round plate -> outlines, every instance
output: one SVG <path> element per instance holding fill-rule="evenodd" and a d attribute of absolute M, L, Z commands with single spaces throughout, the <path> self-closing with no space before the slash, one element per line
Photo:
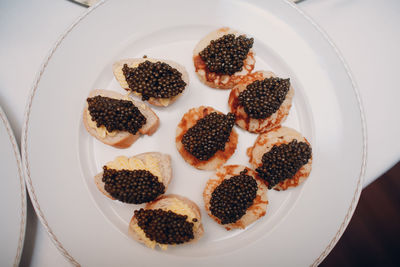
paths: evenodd
<path fill-rule="evenodd" d="M 365 162 L 365 133 L 362 111 L 357 92 L 342 59 L 324 34 L 303 14 L 289 2 L 268 0 L 268 4 L 254 1 L 194 1 L 172 0 L 168 1 L 115 1 L 103 2 L 91 9 L 69 28 L 51 52 L 42 69 L 29 99 L 23 136 L 24 161 L 30 192 L 36 198 L 34 205 L 41 219 L 58 248 L 72 263 L 86 266 L 135 264 L 139 265 L 172 264 L 176 266 L 192 266 L 226 264 L 243 266 L 246 262 L 255 265 L 305 265 L 316 264 L 324 258 L 343 232 L 352 214 L 360 193 Z M 204 209 L 202 192 L 206 182 L 214 172 L 197 170 L 185 163 L 175 148 L 175 129 L 183 114 L 192 107 L 207 105 L 228 113 L 227 103 L 229 91 L 212 89 L 201 84 L 195 75 L 192 60 L 192 51 L 197 42 L 209 32 L 222 26 L 229 26 L 255 38 L 256 70 L 272 70 L 280 77 L 289 77 L 295 90 L 294 104 L 284 125 L 296 128 L 311 142 L 313 149 L 313 170 L 308 180 L 297 188 L 282 192 L 270 191 L 267 215 L 246 229 L 227 231 L 208 217 Z M 205 236 L 193 245 L 171 247 L 166 251 L 152 250 L 136 242 L 128 236 L 128 223 L 134 212 L 141 205 L 129 205 L 109 200 L 98 191 L 93 180 L 104 164 L 120 155 L 130 156 L 149 151 L 168 153 L 172 156 L 173 178 L 167 192 L 187 196 L 201 207 Z M 87 133 L 82 123 L 82 113 L 89 91 L 96 88 L 124 92 L 114 78 L 111 69 L 113 62 L 123 58 L 144 56 L 174 60 L 185 66 L 190 75 L 190 83 L 180 98 L 170 107 L 154 109 L 162 122 L 158 130 L 152 137 L 143 136 L 128 149 L 116 149 L 99 142 Z M 246 149 L 252 145 L 257 136 L 236 128 L 239 134 L 239 142 L 236 152 L 227 164 L 248 164 Z"/>
<path fill-rule="evenodd" d="M 0 247 L 0 266 L 18 266 L 20 261 L 25 233 L 26 217 L 26 194 L 21 161 L 19 150 L 15 138 L 5 114 L 0 106 L 0 166 L 2 182 L 0 189 L 0 213 L 3 214 L 1 221 L 0 236 L 2 241 Z"/>

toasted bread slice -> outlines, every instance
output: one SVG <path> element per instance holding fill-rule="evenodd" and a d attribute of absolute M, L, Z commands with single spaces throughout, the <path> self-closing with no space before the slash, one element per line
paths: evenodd
<path fill-rule="evenodd" d="M 171 156 L 166 154 L 164 154 L 157 152 L 148 152 L 146 153 L 139 154 L 130 158 L 135 158 L 141 160 L 146 166 L 146 157 L 149 156 L 156 159 L 158 162 L 157 166 L 158 164 L 159 171 L 161 175 L 161 180 L 165 187 L 165 192 L 171 180 L 172 176 Z M 113 200 L 115 200 L 105 189 L 105 184 L 102 180 L 103 176 L 103 172 L 99 172 L 94 178 L 95 183 L 97 187 L 104 195 Z M 152 172 L 151 170 L 148 171 Z M 152 174 L 155 175 L 155 173 Z M 120 168 L 123 169 L 125 168 Z"/>
<path fill-rule="evenodd" d="M 305 142 L 309 145 L 311 144 L 300 133 L 293 129 L 288 127 L 277 127 L 270 131 L 259 135 L 255 142 L 253 147 L 248 148 L 247 153 L 249 157 L 249 161 L 254 169 L 262 165 L 262 158 L 265 153 L 270 151 L 274 145 L 286 144 L 291 142 L 292 140 L 296 140 L 300 142 Z M 287 189 L 290 187 L 296 187 L 306 179 L 309 175 L 311 171 L 312 165 L 312 156 L 306 164 L 302 166 L 292 178 L 285 179 L 272 188 L 278 191 Z"/>
<path fill-rule="evenodd" d="M 140 111 L 146 118 L 146 124 L 134 135 L 126 131 L 117 131 L 116 135 L 112 136 L 106 134 L 105 138 L 98 134 L 97 130 L 89 125 L 89 121 L 90 117 L 88 109 L 88 105 L 86 102 L 85 108 L 83 112 L 83 122 L 87 131 L 93 136 L 105 144 L 113 146 L 117 148 L 126 148 L 128 147 L 139 138 L 141 134 L 152 135 L 157 129 L 159 125 L 159 119 L 157 115 L 145 104 L 134 100 L 124 95 L 120 94 L 116 92 L 105 90 L 97 90 L 90 91 L 89 97 L 93 97 L 98 95 L 118 99 L 123 99 L 132 101 L 133 103 Z"/>
<path fill-rule="evenodd" d="M 182 143 L 182 139 L 185 133 L 192 127 L 196 124 L 198 120 L 213 112 L 222 113 L 212 108 L 213 107 L 200 106 L 200 107 L 191 109 L 186 113 L 185 113 L 177 127 L 176 132 L 176 145 L 177 149 L 186 162 L 198 169 L 207 170 L 215 170 L 226 162 L 233 154 L 235 152 L 238 140 L 238 136 L 235 130 L 233 128 L 229 137 L 229 141 L 225 145 L 225 151 L 218 150 L 210 159 L 206 161 L 202 161 L 198 159 L 188 152 L 184 147 Z"/>
<path fill-rule="evenodd" d="M 223 27 L 214 31 L 210 33 L 202 39 L 199 42 L 194 49 L 193 54 L 193 58 L 195 70 L 196 73 L 201 82 L 208 86 L 213 88 L 226 89 L 230 89 L 240 82 L 243 77 L 252 72 L 254 68 L 255 62 L 255 54 L 253 49 L 250 49 L 247 57 L 244 61 L 243 69 L 241 71 L 237 72 L 232 75 L 223 75 L 211 72 L 207 69 L 205 62 L 201 58 L 199 54 L 209 45 L 212 40 L 218 39 L 228 34 L 235 34 L 235 36 L 243 35 L 234 30 L 227 27 Z"/>
<path fill-rule="evenodd" d="M 133 68 L 137 67 L 141 62 L 149 61 L 154 63 L 159 61 L 165 63 L 178 70 L 182 75 L 182 79 L 186 84 L 186 88 L 189 84 L 189 76 L 185 68 L 181 65 L 173 61 L 169 60 L 165 60 L 150 58 L 136 58 L 132 59 L 125 59 L 118 61 L 113 64 L 113 72 L 116 79 L 120 84 L 122 88 L 127 89 L 125 90 L 131 91 L 122 70 L 125 63 L 128 67 Z M 167 106 L 171 104 L 177 100 L 182 94 L 182 93 L 170 98 L 157 98 L 151 97 L 147 102 L 153 105 L 162 107 Z M 135 95 L 141 97 L 141 94 L 136 92 L 131 92 Z"/>
<path fill-rule="evenodd" d="M 214 219 L 217 223 L 221 224 L 221 220 L 213 215 L 210 210 L 210 203 L 212 195 L 217 186 L 221 184 L 223 180 L 228 179 L 234 176 L 240 175 L 240 172 L 247 168 L 247 175 L 252 176 L 256 180 L 258 188 L 256 197 L 253 202 L 253 204 L 249 207 L 244 215 L 240 219 L 233 223 L 223 225 L 228 231 L 235 228 L 239 228 L 243 229 L 266 214 L 267 206 L 268 202 L 267 195 L 268 188 L 261 179 L 260 179 L 255 171 L 245 166 L 239 165 L 227 165 L 218 169 L 216 173 L 215 178 L 209 179 L 203 192 L 203 197 L 205 205 L 205 208 L 209 216 Z"/>
<path fill-rule="evenodd" d="M 286 119 L 292 104 L 293 94 L 294 96 L 294 90 L 291 85 L 290 88 L 283 102 L 278 110 L 270 116 L 264 119 L 260 119 L 250 118 L 248 114 L 245 112 L 244 107 L 240 105 L 238 97 L 240 93 L 246 89 L 246 86 L 252 83 L 257 80 L 263 80 L 267 78 L 276 77 L 275 73 L 264 71 L 258 71 L 248 75 L 242 79 L 240 83 L 233 88 L 230 93 L 228 102 L 231 112 L 236 115 L 236 124 L 240 127 L 250 132 L 256 133 L 260 133 L 268 131 L 278 126 L 283 123 Z"/>
<path fill-rule="evenodd" d="M 204 230 L 201 221 L 201 215 L 199 207 L 195 203 L 189 199 L 185 197 L 174 194 L 166 195 L 160 197 L 154 201 L 146 205 L 145 209 L 156 209 L 169 210 L 170 205 L 175 205 L 175 199 L 185 204 L 194 214 L 197 221 L 193 224 L 195 224 L 194 229 L 194 239 L 184 244 L 196 242 L 204 234 Z M 135 229 L 137 225 L 137 220 L 134 215 L 130 222 L 128 231 L 131 237 L 137 241 L 148 245 L 149 239 L 140 235 Z M 163 249 L 166 249 L 167 247 L 165 244 Z"/>

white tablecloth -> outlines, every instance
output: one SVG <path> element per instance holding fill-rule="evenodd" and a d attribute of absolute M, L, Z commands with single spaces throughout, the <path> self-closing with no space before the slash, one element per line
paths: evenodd
<path fill-rule="evenodd" d="M 400 135 L 400 106 L 398 102 L 400 98 L 400 89 L 397 82 L 400 40 L 400 0 L 307 0 L 298 5 L 323 28 L 337 45 L 351 68 L 360 90 L 366 113 L 368 132 L 368 161 L 365 186 L 374 180 L 394 164 L 400 160 L 400 143 L 397 139 Z M 36 74 L 44 58 L 57 39 L 74 20 L 85 11 L 85 8 L 65 0 L 35 0 L 31 1 L 17 0 L 2 0 L 0 6 L 0 103 L 9 119 L 17 139 L 20 140 L 26 98 Z M 21 266 L 69 266 L 68 262 L 61 256 L 51 242 L 44 229 L 37 220 L 31 205 L 29 204 L 27 230 Z"/>

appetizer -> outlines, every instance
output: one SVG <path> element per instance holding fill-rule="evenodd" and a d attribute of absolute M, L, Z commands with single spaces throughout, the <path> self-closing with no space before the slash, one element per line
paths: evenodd
<path fill-rule="evenodd" d="M 243 229 L 266 214 L 267 204 L 268 204 L 267 195 L 268 188 L 258 176 L 255 171 L 247 167 L 239 165 L 226 165 L 217 170 L 215 178 L 208 181 L 204 190 L 203 195 L 206 210 L 209 216 L 228 230 L 235 228 L 241 228 Z"/>
<path fill-rule="evenodd" d="M 216 169 L 225 163 L 233 154 L 236 148 L 238 140 L 238 136 L 235 130 L 233 129 L 235 118 L 234 114 L 230 113 L 226 115 L 210 107 L 200 106 L 201 107 L 191 109 L 185 113 L 177 127 L 176 134 L 176 146 L 179 152 L 186 162 L 199 169 L 206 170 L 212 170 Z"/>
<path fill-rule="evenodd" d="M 223 27 L 210 33 L 201 40 L 196 46 L 193 52 L 193 58 L 195 70 L 196 73 L 201 82 L 212 88 L 226 89 L 230 89 L 240 82 L 242 77 L 250 73 L 254 68 L 255 63 L 254 52 L 252 48 L 254 40 L 253 38 L 248 38 L 244 35 L 240 34 L 236 31 L 227 27 Z"/>
<path fill-rule="evenodd" d="M 204 232 L 201 220 L 200 208 L 192 201 L 185 197 L 171 194 L 163 196 L 152 202 L 147 204 L 144 209 L 136 210 L 129 225 L 129 233 L 131 237 L 140 242 L 153 249 L 158 245 L 161 249 L 166 250 L 169 245 L 177 245 L 195 242 L 202 236 Z"/>
<path fill-rule="evenodd" d="M 290 80 L 276 77 L 273 72 L 259 71 L 248 75 L 242 79 L 240 83 L 233 88 L 230 93 L 228 102 L 231 112 L 236 115 L 236 124 L 240 127 L 250 132 L 256 133 L 260 133 L 268 131 L 278 126 L 284 122 L 288 114 L 292 104 L 292 100 L 294 93 L 293 87 L 290 84 Z"/>
<path fill-rule="evenodd" d="M 87 104 L 83 112 L 83 120 L 86 130 L 93 136 L 103 143 L 119 148 L 127 148 L 140 137 L 141 134 L 152 135 L 157 129 L 159 125 L 159 119 L 155 113 L 145 104 L 136 101 L 127 96 L 115 92 L 104 90 L 92 90 L 87 99 Z"/>
<path fill-rule="evenodd" d="M 142 100 L 156 106 L 167 106 L 173 103 L 183 92 L 189 83 L 188 74 L 183 66 L 175 62 L 168 60 L 161 60 L 149 58 L 139 58 L 137 59 L 125 59 L 114 63 L 113 68 L 114 75 L 117 81 L 120 83 L 121 87 L 131 92 L 135 95 L 141 97 Z"/>
<path fill-rule="evenodd" d="M 267 132 L 259 135 L 255 142 L 254 146 L 248 149 L 247 153 L 250 159 L 249 162 L 256 171 L 260 178 L 264 180 L 269 189 L 273 188 L 278 191 L 287 189 L 290 187 L 296 187 L 308 177 L 311 171 L 312 159 L 312 151 L 310 143 L 296 130 L 286 127 L 279 127 Z"/>
<path fill-rule="evenodd" d="M 103 172 L 99 173 L 94 178 L 96 186 L 103 194 L 111 199 L 120 201 L 125 203 L 136 204 L 146 203 L 154 200 L 161 195 L 165 193 L 172 177 L 171 156 L 156 152 L 150 152 L 137 155 L 133 157 L 129 158 L 121 156 L 103 166 Z"/>

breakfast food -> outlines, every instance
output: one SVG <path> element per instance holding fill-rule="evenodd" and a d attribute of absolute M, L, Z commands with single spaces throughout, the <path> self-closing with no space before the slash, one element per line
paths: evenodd
<path fill-rule="evenodd" d="M 144 209 L 136 210 L 129 225 L 129 234 L 136 240 L 153 249 L 158 245 L 163 250 L 167 249 L 168 245 L 177 245 L 196 241 L 202 236 L 204 231 L 201 221 L 201 216 L 200 211 L 197 205 L 186 197 L 171 194 L 163 196 L 152 202 L 147 204 Z"/>
<path fill-rule="evenodd" d="M 236 148 L 238 140 L 238 136 L 236 132 L 233 128 L 234 122 L 234 115 L 230 113 L 226 115 L 210 107 L 200 106 L 200 107 L 191 109 L 185 113 L 177 127 L 176 134 L 176 147 L 186 162 L 199 169 L 208 170 L 212 170 L 216 169 L 225 163 L 233 154 Z"/>
<path fill-rule="evenodd" d="M 236 31 L 227 27 L 224 27 L 210 33 L 201 40 L 196 46 L 193 52 L 193 59 L 196 73 L 201 82 L 212 88 L 230 89 L 240 82 L 242 77 L 250 73 L 254 68 L 255 63 L 254 52 L 252 48 L 254 42 L 253 38 L 248 38 L 244 35 L 241 35 Z"/>
<path fill-rule="evenodd" d="M 167 106 L 173 103 L 182 93 L 189 83 L 189 77 L 184 67 L 177 63 L 169 60 L 161 60 L 149 58 L 138 58 L 136 59 L 125 59 L 114 63 L 113 68 L 114 75 L 122 88 L 132 92 L 136 95 L 141 97 L 143 101 L 148 101 L 150 104 L 158 106 Z"/>
<path fill-rule="evenodd" d="M 241 228 L 243 229 L 266 214 L 267 204 L 268 204 L 267 195 L 268 188 L 258 176 L 255 171 L 247 167 L 239 165 L 228 165 L 222 167 L 217 170 L 215 178 L 208 181 L 204 190 L 203 195 L 206 210 L 209 216 L 228 230 L 235 228 Z"/>
<path fill-rule="evenodd" d="M 248 75 L 242 79 L 240 83 L 233 88 L 230 93 L 228 102 L 231 112 L 236 115 L 236 124 L 240 127 L 250 132 L 259 133 L 268 131 L 278 126 L 283 123 L 287 116 L 291 107 L 294 90 L 290 83 L 289 79 L 283 79 L 276 77 L 273 72 L 258 71 Z"/>
<path fill-rule="evenodd" d="M 269 189 L 281 190 L 285 190 L 291 187 L 296 187 L 308 177 L 311 171 L 312 159 L 312 150 L 310 144 L 300 133 L 293 129 L 286 127 L 279 127 L 267 132 L 259 135 L 255 142 L 254 146 L 248 149 L 247 153 L 250 159 L 249 161 L 258 174 L 265 182 Z"/>
<path fill-rule="evenodd" d="M 128 147 L 139 138 L 140 134 L 152 135 L 157 129 L 159 125 L 159 119 L 155 113 L 146 105 L 121 94 L 115 92 L 104 90 L 92 90 L 87 99 L 87 104 L 83 112 L 83 120 L 86 130 L 93 136 L 103 143 L 119 148 L 124 148 Z"/>
<path fill-rule="evenodd" d="M 96 186 L 103 194 L 111 199 L 120 201 L 126 203 L 137 204 L 146 203 L 154 200 L 161 195 L 165 193 L 172 177 L 171 156 L 156 152 L 150 152 L 137 155 L 133 157 L 129 158 L 121 156 L 112 161 L 107 163 L 103 168 L 103 172 L 97 174 L 94 178 Z"/>

